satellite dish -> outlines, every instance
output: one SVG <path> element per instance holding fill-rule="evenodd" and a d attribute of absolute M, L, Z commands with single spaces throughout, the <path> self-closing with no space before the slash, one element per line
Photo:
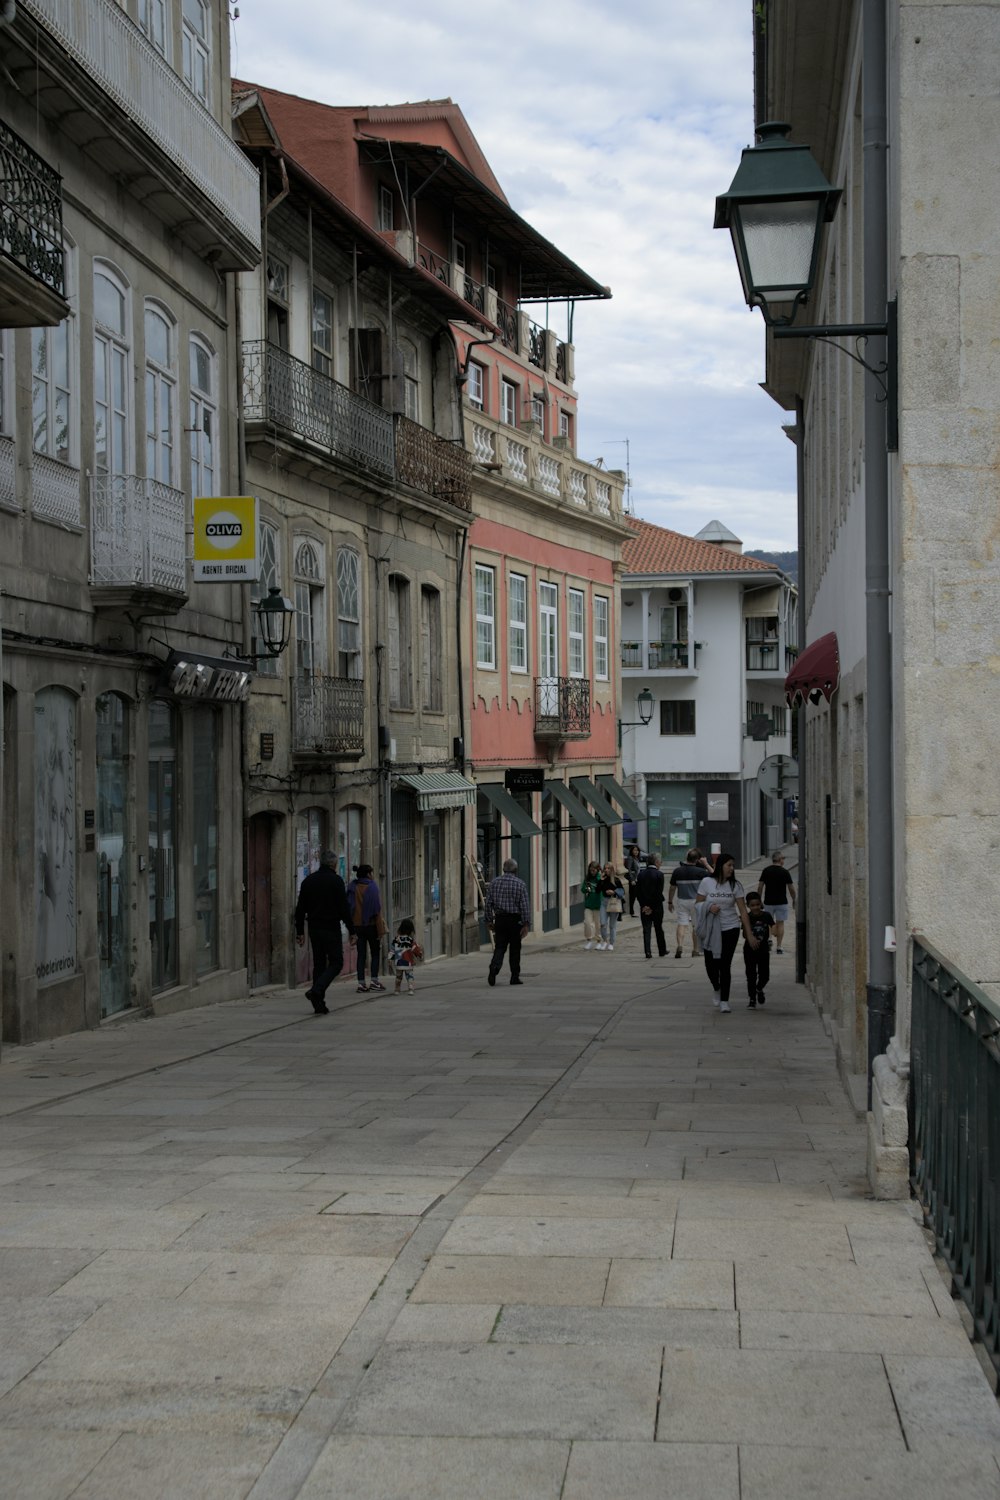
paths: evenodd
<path fill-rule="evenodd" d="M 782 754 L 766 758 L 761 764 L 757 777 L 758 788 L 766 796 L 777 798 L 793 797 L 797 795 L 799 771 L 798 762 L 793 758 Z"/>

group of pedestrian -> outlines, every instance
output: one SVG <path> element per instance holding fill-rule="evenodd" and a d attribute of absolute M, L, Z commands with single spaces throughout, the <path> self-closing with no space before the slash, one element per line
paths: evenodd
<path fill-rule="evenodd" d="M 343 929 L 347 930 L 350 946 L 357 949 L 357 993 L 382 992 L 386 987 L 379 977 L 382 939 L 386 934 L 380 891 L 371 864 L 359 864 L 351 881 L 347 886 L 337 870 L 337 855 L 331 850 L 324 850 L 317 869 L 302 880 L 295 911 L 297 945 L 304 946 L 307 926 L 313 961 L 313 978 L 305 994 L 316 1014 L 329 1014 L 325 993 L 344 968 Z M 408 994 L 413 994 L 413 967 L 422 955 L 411 919 L 401 919 L 389 950 L 389 961 L 396 975 L 395 992 L 399 993 L 405 981 Z"/>
<path fill-rule="evenodd" d="M 665 884 L 660 855 L 650 854 L 640 864 L 638 846 L 631 846 L 622 875 L 611 862 L 590 861 L 581 888 L 584 901 L 584 949 L 614 950 L 618 919 L 628 904 L 631 915 L 639 904 L 645 957 L 650 960 L 654 933 L 659 957 L 667 956 L 663 906 L 677 916 L 675 958 L 682 957 L 684 933 L 690 927 L 693 958 L 703 954 L 715 1006 L 723 1013 L 731 1012 L 732 962 L 741 932 L 750 1009 L 765 1004 L 772 930 L 778 955 L 782 954 L 784 925 L 797 894 L 779 849 L 762 872 L 756 890 L 748 895 L 735 874 L 735 859 L 725 851 L 718 853 L 713 867 L 698 848 L 691 848 Z M 307 924 L 313 957 L 313 979 L 305 994 L 317 1014 L 328 1014 L 325 992 L 343 969 L 343 928 L 357 951 L 358 993 L 386 990 L 379 977 L 381 943 L 386 931 L 379 888 L 370 865 L 361 864 L 347 887 L 336 869 L 336 854 L 326 849 L 317 870 L 302 881 L 295 913 L 297 940 L 303 946 Z M 485 891 L 485 919 L 494 943 L 487 979 L 493 987 L 509 953 L 510 985 L 521 985 L 521 944 L 531 924 L 529 893 L 512 858 Z M 411 919 L 402 919 L 388 952 L 395 975 L 395 992 L 413 993 L 413 966 L 422 955 Z"/>
<path fill-rule="evenodd" d="M 589 950 L 596 943 L 596 950 L 614 950 L 618 919 L 624 913 L 626 898 L 625 884 L 610 860 L 602 868 L 598 862 L 590 861 L 581 888 L 584 901 L 584 948 Z"/>
<path fill-rule="evenodd" d="M 701 880 L 696 898 L 696 928 L 704 953 L 706 971 L 713 990 L 713 1003 L 723 1013 L 730 1012 L 731 974 L 732 961 L 741 931 L 744 937 L 743 953 L 748 992 L 748 1008 L 755 1009 L 765 1003 L 772 929 L 775 935 L 776 953 L 782 954 L 781 942 L 789 903 L 795 904 L 795 887 L 784 865 L 784 855 L 780 850 L 773 852 L 771 864 L 762 871 L 756 891 L 747 894 L 735 875 L 735 860 L 725 850 L 718 855 L 712 875 Z"/>

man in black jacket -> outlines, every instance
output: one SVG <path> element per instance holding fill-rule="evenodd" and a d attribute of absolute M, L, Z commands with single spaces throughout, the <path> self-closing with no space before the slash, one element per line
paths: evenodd
<path fill-rule="evenodd" d="M 645 866 L 639 873 L 637 884 L 637 899 L 640 907 L 645 957 L 651 958 L 651 932 L 655 931 L 659 957 L 665 956 L 667 951 L 663 927 L 664 905 L 664 879 L 660 865 L 660 856 L 649 854 Z"/>
<path fill-rule="evenodd" d="M 304 931 L 307 921 L 313 956 L 313 981 L 306 994 L 317 1014 L 328 1014 L 324 993 L 343 968 L 343 944 L 341 922 L 353 933 L 344 882 L 336 870 L 336 856 L 333 851 L 327 850 L 322 854 L 319 868 L 304 879 L 300 888 L 295 914 L 295 921 L 298 946 L 303 946 L 305 941 Z"/>

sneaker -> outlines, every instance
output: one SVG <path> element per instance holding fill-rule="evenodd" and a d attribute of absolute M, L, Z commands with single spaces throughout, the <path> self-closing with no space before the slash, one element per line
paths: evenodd
<path fill-rule="evenodd" d="M 491 987 L 495 986 L 496 980 L 496 976 L 494 971 L 490 970 L 487 977 L 488 983 Z"/>
<path fill-rule="evenodd" d="M 521 985 L 523 981 L 519 978 L 513 978 L 509 981 L 511 985 Z"/>
<path fill-rule="evenodd" d="M 408 983 L 407 990 L 408 995 L 414 995 L 414 987 L 412 983 Z"/>
<path fill-rule="evenodd" d="M 764 1006 L 766 998 L 764 991 L 760 990 L 757 996 L 757 1003 Z"/>
<path fill-rule="evenodd" d="M 370 989 L 374 991 L 384 991 L 386 987 L 379 981 L 373 980 L 370 985 Z"/>
<path fill-rule="evenodd" d="M 777 947 L 775 951 L 779 955 L 783 954 L 783 950 L 781 947 Z"/>
<path fill-rule="evenodd" d="M 719 991 L 713 991 L 713 1004 L 716 1008 L 720 1007 L 721 996 Z"/>
<path fill-rule="evenodd" d="M 597 944 L 597 951 L 601 951 L 605 950 L 607 946 L 606 943 L 602 941 Z"/>
<path fill-rule="evenodd" d="M 682 951 L 681 947 L 677 947 L 674 954 L 675 959 L 679 959 L 682 955 Z"/>
<path fill-rule="evenodd" d="M 399 994 L 401 991 L 401 985 L 399 981 L 397 981 L 394 986 L 394 994 Z"/>
<path fill-rule="evenodd" d="M 748 1003 L 748 1008 L 752 1009 L 756 1008 L 757 1004 L 757 999 L 751 998 Z"/>
<path fill-rule="evenodd" d="M 367 984 L 362 983 L 357 986 L 357 993 L 367 993 L 369 988 Z"/>
<path fill-rule="evenodd" d="M 584 950 L 590 950 L 592 947 L 592 941 L 587 941 L 584 945 Z"/>
<path fill-rule="evenodd" d="M 724 1001 L 720 1001 L 719 1006 L 720 1013 L 731 1013 L 731 1007 L 729 1003 Z"/>

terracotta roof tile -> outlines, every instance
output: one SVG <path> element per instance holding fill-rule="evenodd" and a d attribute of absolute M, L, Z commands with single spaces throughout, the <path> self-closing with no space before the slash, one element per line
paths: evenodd
<path fill-rule="evenodd" d="M 622 560 L 624 574 L 649 574 L 656 575 L 675 574 L 694 575 L 698 574 L 776 572 L 772 565 L 752 557 L 727 551 L 718 545 L 703 541 L 629 516 L 626 521 L 634 535 L 623 545 Z"/>

